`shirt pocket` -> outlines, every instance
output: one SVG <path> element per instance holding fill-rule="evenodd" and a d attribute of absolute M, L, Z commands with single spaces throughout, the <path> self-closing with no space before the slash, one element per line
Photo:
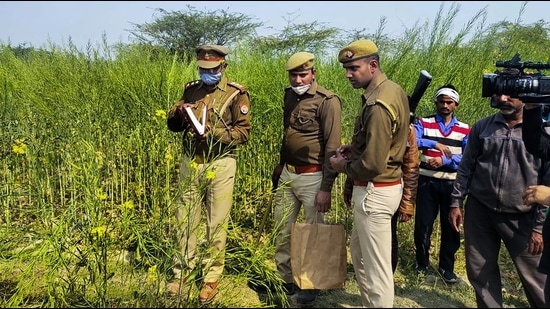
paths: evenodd
<path fill-rule="evenodd" d="M 302 109 L 298 109 L 297 111 L 292 112 L 290 119 L 290 126 L 294 129 L 298 131 L 307 132 L 313 132 L 318 131 L 320 127 L 318 119 L 315 110 Z"/>

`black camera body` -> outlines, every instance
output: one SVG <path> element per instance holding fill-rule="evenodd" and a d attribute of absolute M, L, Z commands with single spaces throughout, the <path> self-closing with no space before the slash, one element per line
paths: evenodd
<path fill-rule="evenodd" d="M 496 61 L 496 67 L 501 67 L 506 69 L 493 74 L 484 74 L 482 84 L 482 97 L 491 97 L 494 95 L 507 95 L 514 98 L 518 98 L 524 103 L 531 103 L 550 104 L 550 76 L 543 75 L 540 71 L 550 69 L 550 63 L 545 63 L 521 62 L 519 53 L 517 53 L 510 61 Z M 523 69 L 535 69 L 539 71 L 535 73 L 525 73 Z"/>

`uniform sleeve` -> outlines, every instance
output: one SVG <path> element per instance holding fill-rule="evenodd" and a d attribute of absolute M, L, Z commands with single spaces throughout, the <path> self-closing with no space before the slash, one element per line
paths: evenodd
<path fill-rule="evenodd" d="M 392 119 L 388 110 L 380 104 L 376 104 L 365 109 L 364 120 L 364 129 L 367 133 L 366 138 L 366 145 L 375 145 L 375 147 L 367 147 L 360 156 L 359 160 L 354 160 L 347 164 L 344 171 L 353 179 L 372 179 L 381 174 L 386 170 L 392 139 Z"/>
<path fill-rule="evenodd" d="M 419 154 L 416 137 L 416 133 L 413 126 L 411 125 L 409 130 L 408 139 L 408 145 L 403 158 L 403 163 L 401 167 L 403 172 L 403 180 L 404 184 L 402 197 L 400 202 L 399 211 L 402 213 L 410 215 L 414 215 L 415 203 L 417 192 L 419 173 L 419 166 L 420 162 L 419 158 Z"/>
<path fill-rule="evenodd" d="M 185 102 L 184 97 L 182 94 L 182 98 L 177 103 L 173 105 L 167 114 L 167 125 L 169 130 L 175 132 L 181 132 L 188 128 L 189 125 L 184 115 L 180 112 L 178 112 L 176 108 L 177 108 L 178 104 Z"/>
<path fill-rule="evenodd" d="M 461 162 L 458 167 L 456 178 L 453 185 L 453 189 L 451 195 L 451 203 L 450 207 L 458 207 L 463 208 L 463 204 L 469 190 L 469 184 L 474 172 L 477 156 L 481 149 L 482 145 L 479 136 L 479 126 L 480 128 L 479 122 L 472 126 L 467 143 L 462 156 Z"/>
<path fill-rule="evenodd" d="M 249 139 L 251 126 L 250 113 L 250 101 L 248 92 L 242 92 L 236 96 L 230 106 L 230 109 L 232 117 L 232 122 L 227 124 L 227 127 L 221 128 L 214 128 L 214 138 L 225 144 L 232 145 L 236 145 L 246 143 Z"/>
<path fill-rule="evenodd" d="M 328 159 L 335 154 L 337 149 L 341 144 L 341 109 L 342 105 L 338 96 L 332 96 L 325 101 L 322 105 L 320 116 L 324 142 L 324 154 L 323 177 L 320 190 L 330 192 L 332 188 L 334 181 L 338 174 L 331 166 Z"/>

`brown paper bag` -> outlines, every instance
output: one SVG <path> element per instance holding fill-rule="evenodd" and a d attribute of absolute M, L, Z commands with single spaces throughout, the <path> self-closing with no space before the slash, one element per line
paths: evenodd
<path fill-rule="evenodd" d="M 343 225 L 294 223 L 292 226 L 291 237 L 291 262 L 293 278 L 296 285 L 301 289 L 338 289 L 343 288 L 346 279 L 347 271 L 346 237 Z"/>

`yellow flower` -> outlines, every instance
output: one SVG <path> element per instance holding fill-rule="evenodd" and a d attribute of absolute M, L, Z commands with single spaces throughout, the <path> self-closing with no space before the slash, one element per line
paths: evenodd
<path fill-rule="evenodd" d="M 134 202 L 131 200 L 129 201 L 124 202 L 121 206 L 122 209 L 130 210 L 134 209 Z"/>
<path fill-rule="evenodd" d="M 195 169 L 195 171 L 198 167 L 198 164 L 194 161 L 190 161 L 189 164 L 190 169 Z"/>
<path fill-rule="evenodd" d="M 91 230 L 91 233 L 98 236 L 104 236 L 107 229 L 108 228 L 104 225 L 102 226 L 96 227 Z"/>
<path fill-rule="evenodd" d="M 25 154 L 27 149 L 27 145 L 21 139 L 17 139 L 13 145 L 12 146 L 12 151 L 17 154 Z"/>
<path fill-rule="evenodd" d="M 165 159 L 167 163 L 171 162 L 173 160 L 173 156 L 169 153 L 167 152 L 165 155 Z"/>
<path fill-rule="evenodd" d="M 166 113 L 166 111 L 162 110 L 156 110 L 155 115 L 157 117 L 161 117 L 159 118 L 165 119 L 167 118 Z"/>
<path fill-rule="evenodd" d="M 153 282 L 157 281 L 158 279 L 157 265 L 152 265 L 154 266 L 149 267 L 147 273 L 148 273 L 147 278 L 148 282 L 152 283 Z"/>
<path fill-rule="evenodd" d="M 208 170 L 205 175 L 205 178 L 209 180 L 211 180 L 215 178 L 215 172 L 211 170 Z"/>
<path fill-rule="evenodd" d="M 107 193 L 104 192 L 102 188 L 98 188 L 96 191 L 96 197 L 100 200 L 102 201 L 106 199 L 107 197 Z"/>

